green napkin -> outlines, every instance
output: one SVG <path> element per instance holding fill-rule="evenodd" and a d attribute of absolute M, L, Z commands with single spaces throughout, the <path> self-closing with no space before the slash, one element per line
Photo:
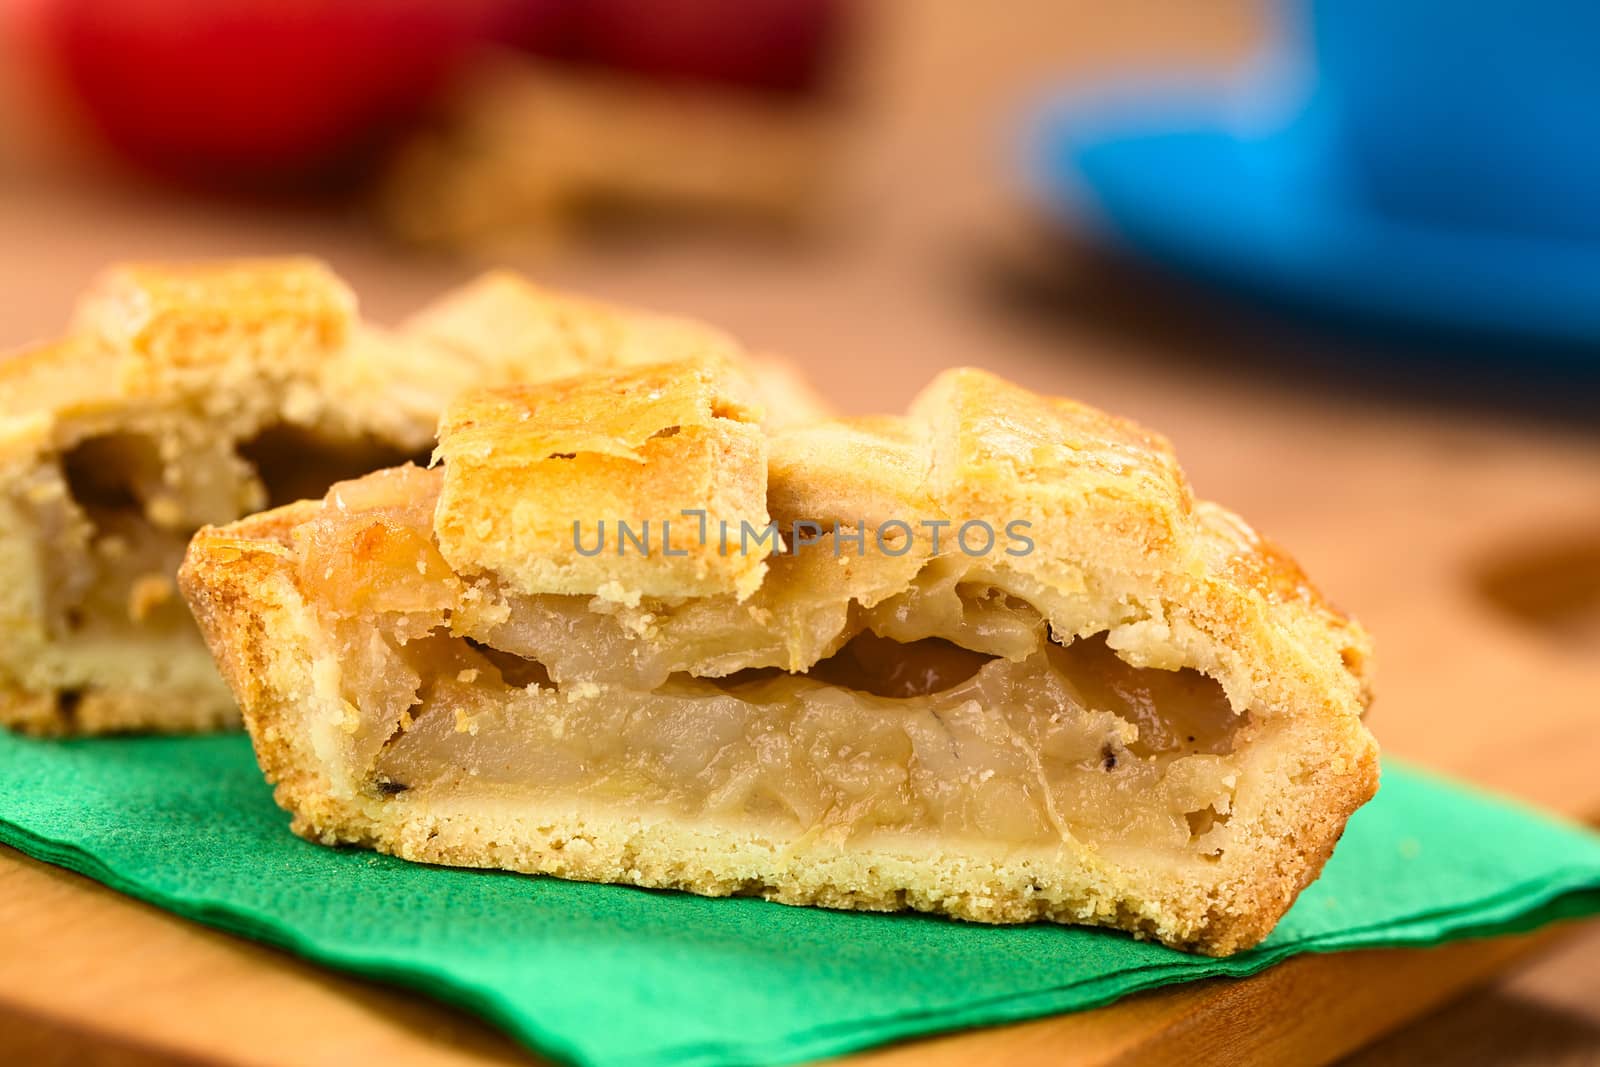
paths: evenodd
<path fill-rule="evenodd" d="M 1552 919 L 1600 911 L 1600 836 L 1397 765 L 1388 766 L 1380 797 L 1355 816 L 1331 864 L 1262 947 L 1222 961 L 1190 956 L 1107 932 L 1051 926 L 985 927 L 920 916 L 843 913 L 512 875 L 419 866 L 363 852 L 330 850 L 292 837 L 241 736 L 68 742 L 32 741 L 0 733 L 0 839 L 38 858 L 65 866 L 186 917 L 273 944 L 324 964 L 419 990 L 479 1014 L 547 1056 L 592 1065 L 781 1063 L 832 1055 L 893 1039 L 1092 1007 L 1142 989 L 1214 976 L 1251 974 L 1296 953 L 1372 946 L 1425 945 L 1456 937 L 1523 930 Z"/>

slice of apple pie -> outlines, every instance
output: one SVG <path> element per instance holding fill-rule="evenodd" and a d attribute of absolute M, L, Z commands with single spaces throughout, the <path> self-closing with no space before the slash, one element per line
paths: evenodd
<path fill-rule="evenodd" d="M 1361 629 L 1326 605 L 1293 564 L 1226 510 L 1194 499 L 1165 442 L 1135 426 L 1070 401 L 1041 397 L 973 369 L 943 373 L 904 416 L 813 421 L 766 430 L 750 390 L 714 365 L 686 362 L 466 395 L 446 410 L 434 470 L 405 465 L 334 486 L 327 495 L 198 534 L 181 572 L 182 587 L 242 708 L 261 763 L 304 837 L 371 847 L 413 860 L 865 910 L 914 908 L 987 923 L 1045 919 L 1116 927 L 1181 948 L 1225 955 L 1261 940 L 1326 860 L 1348 817 L 1377 787 L 1376 746 L 1362 722 L 1368 644 Z"/>
<path fill-rule="evenodd" d="M 721 332 L 682 320 L 624 311 L 542 290 L 508 274 L 493 274 L 445 296 L 393 331 L 360 321 L 350 289 L 315 260 L 288 259 L 191 266 L 128 266 L 113 270 L 81 300 L 67 337 L 0 358 L 0 724 L 39 733 L 201 729 L 238 721 L 234 702 L 217 673 L 173 582 L 184 548 L 196 528 L 324 492 L 332 482 L 429 454 L 445 400 L 466 387 L 505 381 L 536 381 L 589 369 L 692 356 L 723 361 L 797 413 L 812 413 L 816 402 L 776 363 L 748 358 Z"/>

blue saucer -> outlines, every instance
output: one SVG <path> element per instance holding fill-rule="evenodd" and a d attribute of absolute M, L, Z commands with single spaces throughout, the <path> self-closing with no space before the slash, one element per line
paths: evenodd
<path fill-rule="evenodd" d="M 1349 321 L 1493 345 L 1536 346 L 1566 362 L 1600 368 L 1600 243 L 1433 226 L 1385 216 L 1367 205 L 1330 144 L 1328 125 L 1313 107 L 1277 122 L 1239 88 L 1169 86 L 1135 93 L 1058 102 L 1045 108 L 1029 135 L 1029 176 L 1046 203 L 1072 223 L 1090 225 L 1134 250 L 1173 268 L 1272 302 Z"/>

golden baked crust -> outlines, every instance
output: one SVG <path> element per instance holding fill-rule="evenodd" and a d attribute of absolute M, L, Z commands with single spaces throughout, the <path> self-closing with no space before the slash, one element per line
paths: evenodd
<path fill-rule="evenodd" d="M 696 353 L 725 362 L 780 414 L 816 411 L 815 395 L 786 387 L 786 370 L 745 355 L 732 340 L 710 328 L 562 296 L 499 272 L 449 293 L 392 331 L 362 321 L 350 288 L 315 259 L 288 258 L 185 265 L 123 265 L 107 271 L 80 299 L 65 337 L 0 357 L 0 724 L 36 733 L 97 733 L 134 730 L 187 731 L 237 723 L 237 712 L 176 592 L 173 578 L 189 535 L 204 523 L 224 523 L 272 504 L 321 495 L 332 482 L 430 453 L 445 401 L 467 388 L 500 382 L 538 383 L 592 366 L 641 365 Z"/>
<path fill-rule="evenodd" d="M 598 520 L 624 496 L 640 517 L 681 504 L 680 486 L 717 493 L 723 456 L 673 453 L 659 498 L 647 479 L 607 480 L 658 460 L 645 449 L 725 420 L 748 436 L 756 427 L 716 401 L 728 384 L 717 365 L 689 364 L 654 382 L 633 373 L 577 379 L 537 398 L 515 391 L 466 396 L 444 416 L 444 470 L 395 469 L 194 538 L 179 578 L 296 831 L 317 841 L 365 845 L 415 860 L 871 910 L 914 908 L 984 922 L 1048 920 L 1113 926 L 1178 947 L 1223 955 L 1259 942 L 1323 865 L 1349 816 L 1377 788 L 1377 748 L 1363 724 L 1368 644 L 1362 629 L 1327 605 L 1289 560 L 1224 509 L 1194 500 L 1166 442 L 1130 423 L 966 369 L 939 375 L 904 416 L 826 420 L 765 431 L 762 493 L 788 551 L 755 550 L 761 571 L 691 570 L 660 552 L 585 569 L 538 566 L 557 550 L 514 514 L 531 507 L 550 528 Z M 554 473 L 582 461 L 596 466 L 549 489 Z M 985 525 L 1005 541 L 973 553 Z M 743 489 L 735 513 L 763 510 Z M 921 523 L 944 523 L 938 549 Z"/>
<path fill-rule="evenodd" d="M 794 369 L 775 357 L 750 353 L 725 332 L 694 320 L 629 309 L 546 289 L 508 271 L 491 271 L 439 299 L 401 323 L 402 335 L 457 354 L 474 370 L 477 385 L 498 381 L 541 382 L 582 374 L 679 361 L 723 363 L 723 371 L 743 379 L 740 388 L 753 394 L 770 425 L 806 422 L 831 414 L 831 408 Z"/>
<path fill-rule="evenodd" d="M 598 593 L 636 604 L 642 596 L 700 596 L 753 591 L 766 571 L 764 560 L 751 554 L 721 553 L 715 540 L 692 537 L 698 521 L 766 524 L 766 448 L 757 413 L 730 389 L 734 376 L 720 373 L 716 363 L 693 362 L 650 366 L 605 377 L 579 377 L 545 385 L 466 395 L 447 412 L 440 426 L 438 455 L 446 465 L 434 525 L 442 556 L 459 572 L 492 572 L 523 593 Z M 575 516 L 642 529 L 651 521 L 679 524 L 678 556 L 585 554 L 573 532 Z"/>
<path fill-rule="evenodd" d="M 285 378 L 314 375 L 317 366 L 343 350 L 356 324 L 356 296 L 321 263 L 304 257 L 279 260 L 237 261 L 226 266 L 126 264 L 107 270 L 78 302 L 71 333 L 120 356 L 120 386 L 126 395 L 192 390 L 217 381 L 252 379 L 267 374 Z"/>

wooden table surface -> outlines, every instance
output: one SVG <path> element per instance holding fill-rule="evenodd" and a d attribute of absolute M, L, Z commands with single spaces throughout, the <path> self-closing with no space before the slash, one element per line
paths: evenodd
<path fill-rule="evenodd" d="M 1600 817 L 1600 592 L 1585 605 L 1549 593 L 1600 579 L 1600 400 L 1508 373 L 1465 379 L 1453 370 L 1407 370 L 1415 353 L 1331 341 L 1073 245 L 1046 243 L 1016 194 L 1013 126 L 1020 107 L 1045 87 L 1127 67 L 1223 63 L 1242 54 L 1260 32 L 1259 12 L 1244 5 L 1030 0 L 1006 6 L 906 2 L 876 7 L 859 119 L 847 138 L 834 224 L 812 242 L 782 246 L 709 237 L 502 251 L 470 257 L 421 257 L 390 245 L 343 211 L 246 208 L 12 166 L 0 174 L 0 346 L 52 332 L 83 282 L 109 259 L 307 251 L 325 256 L 356 285 L 371 318 L 389 321 L 491 262 L 601 296 L 698 315 L 802 362 L 825 392 L 847 410 L 896 410 L 939 367 L 968 362 L 1135 417 L 1171 436 L 1200 494 L 1227 502 L 1293 550 L 1332 599 L 1364 619 L 1379 641 L 1379 697 L 1370 721 L 1388 751 L 1581 817 Z M 70 1062 L 527 1062 L 525 1053 L 461 1015 L 171 918 L 76 877 L 0 850 L 0 1058 Z M 1600 1053 L 1600 930 L 1592 925 L 1532 939 L 1298 960 L 1256 978 L 1136 997 L 1104 1010 L 872 1052 L 862 1062 L 1153 1062 L 1167 1055 L 1218 1063 L 1247 1054 L 1326 1062 L 1408 1022 L 1357 1058 L 1377 1065 L 1471 1052 L 1503 1062 L 1589 1062 Z M 1427 1019 L 1423 1014 L 1516 960 L 1526 965 Z"/>

